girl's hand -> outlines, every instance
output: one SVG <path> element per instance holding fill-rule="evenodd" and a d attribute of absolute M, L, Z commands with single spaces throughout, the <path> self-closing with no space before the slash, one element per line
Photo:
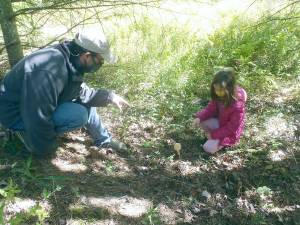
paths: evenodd
<path fill-rule="evenodd" d="M 192 127 L 196 128 L 200 127 L 200 119 L 198 118 L 196 118 L 193 120 Z"/>

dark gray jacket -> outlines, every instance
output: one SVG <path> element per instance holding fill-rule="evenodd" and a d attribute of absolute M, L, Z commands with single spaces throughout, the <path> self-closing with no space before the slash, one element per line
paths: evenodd
<path fill-rule="evenodd" d="M 83 81 L 83 74 L 78 72 L 70 61 L 70 53 L 67 42 L 61 44 L 39 50 L 25 57 L 12 68 L 5 76 L 0 85 L 0 123 L 7 128 L 11 128 L 17 121 L 23 121 L 28 141 L 34 152 L 49 152 L 57 147 L 57 136 L 52 119 L 53 113 L 58 105 L 64 102 L 75 101 L 87 107 L 94 107 L 105 106 L 110 100 L 110 90 L 96 90 L 88 87 Z"/>

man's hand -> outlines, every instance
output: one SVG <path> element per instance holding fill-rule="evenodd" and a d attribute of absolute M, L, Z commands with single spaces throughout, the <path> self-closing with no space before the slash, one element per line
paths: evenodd
<path fill-rule="evenodd" d="M 120 96 L 114 93 L 112 93 L 111 96 L 111 102 L 117 106 L 121 111 L 123 107 L 125 107 L 130 106 L 128 102 Z"/>
<path fill-rule="evenodd" d="M 195 118 L 192 123 L 192 127 L 197 128 L 201 127 L 200 126 L 200 119 L 199 118 Z"/>

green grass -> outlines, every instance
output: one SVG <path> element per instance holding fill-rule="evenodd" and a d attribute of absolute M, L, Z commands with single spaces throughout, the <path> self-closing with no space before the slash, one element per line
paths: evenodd
<path fill-rule="evenodd" d="M 240 16 L 235 18 L 229 25 L 218 30 L 206 39 L 199 39 L 185 28 L 172 25 L 161 26 L 159 23 L 146 18 L 128 27 L 119 30 L 120 34 L 116 33 L 115 36 L 121 38 L 115 40 L 121 60 L 117 67 L 106 66 L 99 72 L 99 76 L 91 78 L 91 84 L 97 86 L 101 85 L 115 90 L 126 97 L 132 104 L 129 115 L 137 116 L 142 115 L 166 127 L 167 132 L 176 130 L 179 135 L 187 132 L 192 115 L 204 105 L 192 105 L 193 100 L 199 98 L 205 101 L 209 100 L 209 86 L 214 73 L 220 68 L 226 66 L 234 67 L 238 73 L 238 83 L 246 89 L 250 100 L 249 106 L 261 104 L 265 104 L 264 98 L 269 98 L 281 88 L 283 83 L 288 81 L 297 83 L 300 56 L 297 50 L 300 44 L 298 36 L 300 27 L 298 20 L 276 20 L 268 23 L 269 17 L 265 15 L 265 19 L 258 21 Z M 264 111 L 262 117 L 279 114 L 286 106 L 280 105 Z M 252 101 L 252 98 L 259 98 L 261 103 Z M 139 48 L 134 47 L 129 43 L 134 43 Z M 295 17 L 299 14 L 294 12 Z"/>

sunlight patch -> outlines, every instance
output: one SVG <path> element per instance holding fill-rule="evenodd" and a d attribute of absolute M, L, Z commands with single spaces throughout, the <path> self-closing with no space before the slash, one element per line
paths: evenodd
<path fill-rule="evenodd" d="M 98 160 L 90 164 L 90 166 L 94 174 L 104 173 L 110 176 L 117 177 L 122 177 L 126 176 L 133 175 L 132 171 L 126 161 L 122 159 L 118 159 L 114 161 L 104 160 Z"/>
<path fill-rule="evenodd" d="M 49 38 L 49 36 L 54 37 L 58 36 L 67 32 L 68 30 L 69 29 L 65 26 L 56 24 L 54 25 L 47 23 L 47 24 L 41 27 L 40 29 L 42 37 L 47 38 Z"/>
<path fill-rule="evenodd" d="M 189 161 L 174 161 L 169 164 L 168 169 L 169 171 L 177 174 L 178 172 L 183 176 L 189 176 L 195 174 L 196 174 L 200 171 L 200 167 L 199 166 L 195 166 Z"/>
<path fill-rule="evenodd" d="M 148 200 L 144 199 L 139 199 L 125 196 L 123 197 L 106 197 L 102 198 L 90 197 L 86 197 L 84 196 L 80 198 L 79 203 L 85 205 L 95 207 L 105 208 L 106 209 L 110 212 L 114 214 L 119 214 L 128 217 L 132 217 L 136 218 L 141 216 L 147 212 L 152 206 L 152 202 Z M 75 206 L 70 206 L 72 210 L 72 207 L 76 207 L 76 204 Z"/>
<path fill-rule="evenodd" d="M 269 158 L 273 161 L 281 161 L 287 158 L 287 154 L 282 150 L 277 150 L 275 151 L 271 151 L 269 154 Z"/>
<path fill-rule="evenodd" d="M 239 169 L 244 166 L 244 159 L 241 157 L 237 155 L 233 155 L 229 156 L 224 154 L 219 157 L 213 157 L 213 158 L 217 165 L 222 166 L 227 170 L 230 171 L 230 170 Z"/>
<path fill-rule="evenodd" d="M 257 18 L 263 11 L 274 7 L 275 3 L 270 4 L 266 4 L 263 8 L 259 9 L 259 6 L 255 4 L 251 4 L 253 1 L 227 0 L 223 0 L 213 3 L 193 1 L 163 1 L 161 5 L 160 9 L 155 8 L 155 10 L 150 11 L 151 17 L 163 24 L 169 24 L 175 22 L 184 26 L 189 26 L 192 32 L 196 33 L 198 36 L 202 37 L 212 33 L 219 28 L 230 23 L 234 17 L 237 13 L 242 12 L 248 16 L 252 18 Z M 232 15 L 231 17 L 225 15 Z"/>
<path fill-rule="evenodd" d="M 16 201 L 8 204 L 6 207 L 8 209 L 5 211 L 9 214 L 14 214 L 27 211 L 31 208 L 36 205 L 36 201 L 35 201 L 31 199 L 16 199 Z"/>
<path fill-rule="evenodd" d="M 176 224 L 177 218 L 178 218 L 176 212 L 175 214 L 175 210 L 172 209 L 167 206 L 168 205 L 162 204 L 161 203 L 158 205 L 158 209 L 160 217 L 165 224 Z"/>
<path fill-rule="evenodd" d="M 33 208 L 37 206 L 42 207 L 40 208 L 46 211 L 44 212 L 48 212 L 51 210 L 51 206 L 48 201 L 44 201 L 40 202 L 30 199 L 25 199 L 15 198 L 15 200 L 14 202 L 10 202 L 5 206 L 4 211 L 4 215 L 6 220 L 8 220 L 13 217 L 17 214 L 22 213 L 20 214 L 25 214 L 30 212 Z"/>
<path fill-rule="evenodd" d="M 88 168 L 84 165 L 80 163 L 74 163 L 64 160 L 56 158 L 51 161 L 54 166 L 55 166 L 62 171 L 67 172 L 73 172 L 77 173 L 86 171 L 87 169 Z"/>
<path fill-rule="evenodd" d="M 282 113 L 278 113 L 280 114 L 268 118 L 264 125 L 266 129 L 266 135 L 267 135 L 273 138 L 286 138 L 290 139 L 294 137 L 294 131 L 296 128 L 288 123 L 288 122 L 284 117 L 283 119 L 284 115 Z"/>
<path fill-rule="evenodd" d="M 86 156 L 90 153 L 89 152 L 84 144 L 71 142 L 66 144 L 66 148 L 70 151 L 75 152 L 82 155 Z"/>
<path fill-rule="evenodd" d="M 239 197 L 239 198 L 236 199 L 236 204 L 237 208 L 250 214 L 255 214 L 256 212 L 256 210 L 254 206 L 248 199 Z"/>
<path fill-rule="evenodd" d="M 281 87 L 280 91 L 276 97 L 274 99 L 274 103 L 277 105 L 279 105 L 285 102 L 294 98 L 299 94 L 299 90 L 300 86 L 299 84 L 297 84 L 290 86 L 290 85 L 287 87 Z"/>
<path fill-rule="evenodd" d="M 119 225 L 120 223 L 116 221 L 112 220 L 100 220 L 102 221 L 96 220 L 90 221 L 90 218 L 89 221 L 83 220 L 78 220 L 80 219 L 74 220 L 76 219 L 69 219 L 71 220 L 67 220 L 67 225 L 83 225 L 81 224 L 88 225 Z"/>
<path fill-rule="evenodd" d="M 286 206 L 279 208 L 281 207 L 275 207 L 269 210 L 269 212 L 278 213 L 284 213 L 285 211 L 292 212 L 296 210 L 297 208 L 297 211 L 300 207 L 299 205 L 295 205 L 291 206 Z"/>

